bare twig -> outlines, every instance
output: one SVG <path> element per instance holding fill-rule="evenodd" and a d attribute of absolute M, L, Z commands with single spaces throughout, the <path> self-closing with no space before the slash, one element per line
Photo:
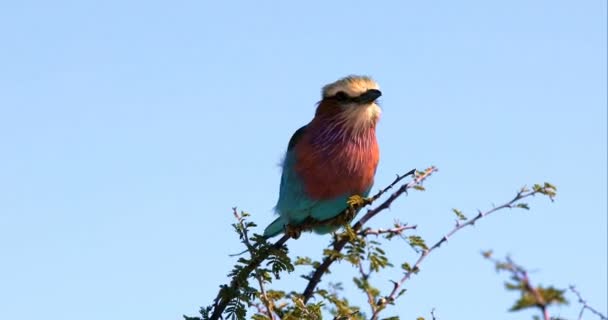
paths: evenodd
<path fill-rule="evenodd" d="M 360 230 L 365 223 L 383 210 L 388 209 L 394 200 L 395 200 L 404 193 L 407 193 L 407 190 L 421 185 L 421 183 L 433 173 L 437 171 L 437 167 L 431 166 L 422 172 L 418 172 L 414 169 L 401 176 L 397 176 L 395 180 L 387 187 L 376 194 L 371 200 L 373 202 L 379 198 L 397 184 L 401 180 L 406 177 L 411 175 L 415 175 L 414 179 L 408 183 L 402 186 L 379 206 L 368 211 L 352 228 L 356 231 Z"/>
<path fill-rule="evenodd" d="M 413 170 L 403 175 L 399 176 L 388 186 L 380 191 L 370 199 L 369 204 L 379 198 L 403 179 L 409 175 L 416 174 L 413 180 L 403 185 L 388 198 L 376 208 L 368 210 L 366 214 L 355 223 L 352 228 L 354 232 L 359 232 L 365 223 L 382 211 L 389 208 L 392 203 L 399 197 L 410 189 L 421 185 L 421 183 L 433 173 L 437 171 L 436 167 L 431 167 L 422 172 L 417 172 Z M 302 294 L 304 303 L 306 303 L 313 295 L 315 289 L 322 277 L 327 271 L 330 265 L 338 259 L 337 255 L 326 256 L 320 266 L 315 270 Z M 345 237 L 336 239 L 332 245 L 335 252 L 340 252 L 348 242 L 348 238 Z M 353 209 L 357 210 L 361 207 Z"/>
<path fill-rule="evenodd" d="M 582 296 L 578 290 L 572 285 L 568 288 L 574 293 L 575 293 L 578 299 L 578 302 L 582 304 L 582 307 L 579 314 L 578 319 L 581 320 L 584 312 L 585 310 L 586 309 L 590 311 L 599 317 L 603 320 L 608 320 L 608 318 L 604 315 L 590 306 L 588 304 L 586 300 L 582 298 Z"/>
<path fill-rule="evenodd" d="M 361 275 L 363 280 L 365 280 L 369 279 L 371 273 L 370 271 L 366 272 L 365 273 L 363 265 L 361 261 L 360 260 L 358 264 L 359 272 Z"/>
<path fill-rule="evenodd" d="M 393 303 L 395 300 L 401 288 L 406 281 L 410 279 L 412 275 L 418 272 L 421 264 L 429 254 L 438 248 L 453 235 L 460 230 L 468 226 L 473 226 L 477 221 L 486 216 L 502 209 L 518 207 L 518 202 L 525 198 L 533 196 L 539 193 L 548 195 L 552 200 L 555 193 L 555 188 L 549 184 L 545 184 L 545 186 L 535 186 L 532 191 L 524 187 L 516 195 L 511 201 L 487 211 L 483 212 L 479 211 L 477 215 L 463 223 L 457 222 L 455 227 L 428 249 L 422 249 L 421 254 L 413 267 L 410 268 L 398 282 L 393 282 L 394 284 L 393 288 L 389 295 L 383 300 L 389 303 Z M 377 311 L 372 314 L 372 319 L 378 319 L 378 314 L 384 308 L 378 308 Z M 524 204 L 521 208 L 528 208 Z M 548 314 L 544 317 L 547 319 Z"/>
<path fill-rule="evenodd" d="M 361 236 L 374 235 L 378 236 L 382 234 L 400 235 L 404 232 L 403 231 L 411 229 L 416 229 L 418 225 L 408 226 L 407 224 L 404 224 L 388 229 L 378 228 L 380 229 L 369 229 L 369 228 L 359 231 L 357 234 Z"/>

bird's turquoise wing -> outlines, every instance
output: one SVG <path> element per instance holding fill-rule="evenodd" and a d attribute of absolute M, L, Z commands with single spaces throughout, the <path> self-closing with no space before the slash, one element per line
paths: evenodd
<path fill-rule="evenodd" d="M 310 210 L 315 202 L 306 196 L 304 190 L 303 186 L 294 169 L 295 162 L 295 158 L 293 149 L 306 130 L 306 126 L 303 126 L 294 133 L 289 142 L 288 147 L 282 167 L 282 173 L 279 194 L 279 199 L 275 209 L 280 216 L 265 229 L 264 234 L 267 237 L 271 237 L 283 232 L 285 224 L 291 224 L 296 225 L 301 222 L 309 216 Z"/>
<path fill-rule="evenodd" d="M 327 200 L 317 201 L 313 206 L 310 211 L 310 216 L 315 219 L 321 221 L 331 219 L 335 217 L 340 213 L 347 208 L 347 201 L 354 194 L 346 194 L 339 197 Z M 364 193 L 358 196 L 367 197 L 371 189 L 371 185 Z"/>
<path fill-rule="evenodd" d="M 279 198 L 276 208 L 277 212 L 288 222 L 296 225 L 304 220 L 310 215 L 310 211 L 317 201 L 310 199 L 305 192 L 303 183 L 295 171 L 295 159 L 294 148 L 306 130 L 306 125 L 297 130 L 290 140 L 283 164 Z"/>

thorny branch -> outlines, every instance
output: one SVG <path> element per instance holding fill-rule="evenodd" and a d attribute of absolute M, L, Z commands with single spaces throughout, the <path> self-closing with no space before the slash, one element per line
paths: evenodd
<path fill-rule="evenodd" d="M 460 230 L 468 226 L 472 226 L 480 219 L 490 214 L 503 209 L 512 208 L 527 208 L 527 205 L 518 202 L 523 199 L 538 194 L 544 194 L 549 196 L 552 201 L 555 194 L 555 187 L 549 184 L 545 184 L 544 186 L 535 185 L 531 191 L 525 187 L 520 190 L 512 200 L 504 204 L 484 212 L 479 211 L 477 215 L 463 223 L 457 220 L 455 227 L 432 246 L 426 249 L 422 249 L 421 253 L 414 266 L 410 268 L 398 282 L 394 282 L 394 287 L 388 296 L 381 300 L 386 303 L 393 303 L 405 282 L 410 279 L 412 275 L 418 272 L 421 264 L 429 254 L 438 248 L 453 235 Z M 384 308 L 378 308 L 372 315 L 372 319 L 377 319 L 379 312 Z M 545 318 L 548 320 L 548 314 L 545 314 Z"/>
<path fill-rule="evenodd" d="M 373 202 L 379 198 L 403 179 L 408 176 L 414 174 L 414 179 L 408 183 L 403 185 L 388 198 L 376 208 L 368 210 L 366 214 L 354 224 L 352 228 L 354 232 L 359 232 L 367 221 L 368 221 L 382 211 L 389 208 L 392 203 L 400 196 L 405 193 L 410 189 L 421 185 L 424 180 L 438 170 L 433 166 L 420 173 L 414 170 L 398 177 L 388 186 L 380 191 L 362 206 Z M 322 277 L 328 270 L 330 265 L 338 259 L 337 255 L 326 256 L 320 266 L 316 268 L 307 285 L 302 295 L 303 302 L 306 303 L 313 295 L 315 289 Z M 348 242 L 348 237 L 343 237 L 335 240 L 332 246 L 335 252 L 340 252 Z M 358 210 L 360 207 L 351 209 Z"/>
<path fill-rule="evenodd" d="M 405 230 L 416 229 L 417 225 L 410 226 L 406 224 L 400 224 L 398 223 L 396 227 L 388 229 L 378 228 L 380 229 L 373 229 L 367 228 L 358 232 L 358 235 L 361 236 L 374 235 L 378 236 L 384 234 L 389 234 L 397 236 L 398 235 L 402 235 L 402 234 Z"/>
<path fill-rule="evenodd" d="M 574 293 L 575 293 L 578 299 L 578 302 L 582 304 L 582 307 L 578 317 L 579 320 L 581 320 L 585 309 L 587 309 L 596 315 L 602 320 L 608 320 L 608 318 L 604 315 L 592 307 L 588 305 L 586 300 L 582 298 L 582 296 L 578 290 L 572 285 L 568 288 Z"/>

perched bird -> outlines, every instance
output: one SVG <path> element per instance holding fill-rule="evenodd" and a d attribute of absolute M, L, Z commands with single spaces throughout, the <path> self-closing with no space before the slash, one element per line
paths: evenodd
<path fill-rule="evenodd" d="M 370 193 L 379 159 L 379 151 L 375 130 L 381 111 L 375 100 L 382 95 L 376 82 L 365 76 L 348 76 L 323 87 L 321 100 L 318 104 L 314 118 L 306 125 L 297 130 L 290 139 L 283 163 L 279 197 L 275 210 L 280 215 L 264 230 L 264 236 L 268 238 L 286 232 L 297 239 L 301 230 L 311 230 L 322 235 L 334 231 L 347 221 L 340 220 L 338 216 L 348 207 L 347 201 L 353 196 L 365 197 Z"/>

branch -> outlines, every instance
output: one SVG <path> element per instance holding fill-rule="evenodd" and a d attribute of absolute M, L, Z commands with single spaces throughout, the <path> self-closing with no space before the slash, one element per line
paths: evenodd
<path fill-rule="evenodd" d="M 374 235 L 378 236 L 382 234 L 389 234 L 393 236 L 401 235 L 405 230 L 413 229 L 417 229 L 417 225 L 409 226 L 406 224 L 397 224 L 397 226 L 393 228 L 387 229 L 380 228 L 378 229 L 373 229 L 367 228 L 356 233 L 360 236 Z"/>
<path fill-rule="evenodd" d="M 269 319 L 274 320 L 274 316 L 272 303 L 267 297 L 264 285 L 264 281 L 261 276 L 259 270 L 255 267 L 255 277 L 258 282 L 260 289 L 260 299 L 266 308 L 265 312 L 260 312 L 268 315 Z M 243 232 L 243 242 L 246 246 L 249 252 L 252 260 L 254 259 L 255 253 L 254 255 L 255 249 L 251 243 L 247 232 Z M 243 217 L 239 214 L 236 207 L 233 207 L 233 213 L 242 229 L 242 230 L 246 230 Z M 261 307 L 257 305 L 258 311 L 263 311 Z"/>
<path fill-rule="evenodd" d="M 251 251 L 254 246 L 248 245 L 248 251 L 252 252 L 252 256 L 249 264 L 242 268 L 233 278 L 229 286 L 222 286 L 214 302 L 212 316 L 208 319 L 213 320 L 217 320 L 221 318 L 221 315 L 231 301 L 235 299 L 238 295 L 238 290 L 241 285 L 250 275 L 268 256 L 272 251 L 281 250 L 286 242 L 290 239 L 290 235 L 283 235 L 280 239 L 271 246 L 265 250 L 262 248 L 255 250 L 255 254 Z"/>
<path fill-rule="evenodd" d="M 536 306 L 539 308 L 543 315 L 544 320 L 550 320 L 551 318 L 548 312 L 547 307 L 547 303 L 537 287 L 533 286 L 531 283 L 527 270 L 513 262 L 509 256 L 506 259 L 507 264 L 506 265 L 509 270 L 513 275 L 513 278 L 517 280 L 523 287 L 523 291 L 531 294 L 536 302 Z M 498 265 L 501 263 L 497 260 L 493 260 L 489 255 L 487 258 L 493 261 Z"/>
<path fill-rule="evenodd" d="M 232 279 L 229 286 L 223 285 L 214 301 L 212 309 L 213 311 L 210 320 L 216 320 L 220 319 L 222 314 L 230 302 L 237 298 L 239 293 L 239 289 L 244 281 L 254 272 L 273 250 L 280 250 L 289 239 L 293 236 L 297 237 L 301 231 L 311 228 L 306 222 L 298 228 L 294 226 L 294 233 L 286 232 L 289 234 L 284 234 L 280 239 L 264 251 L 263 248 L 255 248 L 255 246 L 248 246 L 248 251 L 255 250 L 256 254 L 252 256 L 250 262 L 240 270 Z M 401 176 L 397 176 L 395 180 L 388 186 L 379 192 L 373 197 L 363 202 L 345 210 L 346 214 L 354 212 L 367 205 L 372 203 L 406 177 L 415 173 L 415 169 Z M 376 214 L 373 214 L 365 220 L 361 219 L 359 222 L 363 221 L 357 229 L 359 231 L 364 222 Z M 426 176 L 431 174 L 425 172 L 420 180 L 416 185 L 420 183 Z M 325 267 L 325 272 L 331 263 L 330 261 Z M 343 248 L 346 243 L 345 241 L 339 248 Z M 319 273 L 317 283 L 320 279 L 321 274 Z M 408 189 L 404 189 L 401 193 L 405 192 Z M 437 170 L 433 166 L 433 171 Z M 308 299 L 305 299 L 304 302 L 305 304 Z M 385 209 L 383 208 L 377 212 Z"/>
<path fill-rule="evenodd" d="M 585 309 L 587 309 L 599 317 L 603 320 L 608 320 L 608 318 L 601 313 L 596 310 L 592 307 L 588 305 L 586 300 L 583 299 L 579 291 L 572 285 L 568 288 L 574 293 L 575 293 L 578 298 L 578 302 L 582 304 L 583 306 L 580 311 L 578 319 L 581 320 Z"/>
<path fill-rule="evenodd" d="M 359 210 L 361 207 L 373 202 L 379 198 L 403 179 L 408 176 L 414 174 L 414 179 L 408 183 L 403 185 L 380 205 L 373 209 L 368 210 L 366 214 L 353 225 L 352 230 L 356 233 L 360 231 L 366 222 L 384 210 L 389 208 L 394 201 L 403 194 L 412 188 L 419 187 L 423 181 L 433 173 L 438 170 L 434 167 L 430 167 L 423 172 L 419 172 L 413 170 L 403 175 L 399 176 L 388 186 L 380 191 L 367 202 L 352 208 L 346 210 Z M 322 276 L 327 272 L 330 265 L 338 259 L 338 255 L 330 255 L 325 257 L 320 266 L 315 270 L 308 283 L 303 293 L 303 302 L 306 303 L 312 296 L 316 287 L 320 281 Z M 334 252 L 340 252 L 349 241 L 349 237 L 337 237 L 332 244 Z"/>
<path fill-rule="evenodd" d="M 477 221 L 486 216 L 502 209 L 511 208 L 528 208 L 526 204 L 522 203 L 517 203 L 522 199 L 533 196 L 537 194 L 544 194 L 549 196 L 552 201 L 555 194 L 555 187 L 547 183 L 543 186 L 535 185 L 531 191 L 525 187 L 521 189 L 511 201 L 499 206 L 485 212 L 479 211 L 477 215 L 463 223 L 457 222 L 455 227 L 432 246 L 429 248 L 423 248 L 421 254 L 413 267 L 408 267 L 408 269 L 402 278 L 398 282 L 394 282 L 394 287 L 388 296 L 381 301 L 387 303 L 393 303 L 405 282 L 410 279 L 412 275 L 418 272 L 421 264 L 429 254 L 438 248 L 453 235 L 460 230 L 468 226 L 473 226 Z M 372 314 L 372 319 L 377 319 L 379 313 L 384 308 L 379 308 Z"/>
<path fill-rule="evenodd" d="M 375 298 L 368 288 L 363 288 L 363 290 L 366 294 L 368 301 L 368 303 L 373 311 L 375 310 L 376 306 Z M 363 281 L 367 281 L 368 280 L 371 273 L 371 269 L 369 272 L 365 272 L 363 265 L 363 264 L 360 260 L 358 264 L 359 272 Z"/>

